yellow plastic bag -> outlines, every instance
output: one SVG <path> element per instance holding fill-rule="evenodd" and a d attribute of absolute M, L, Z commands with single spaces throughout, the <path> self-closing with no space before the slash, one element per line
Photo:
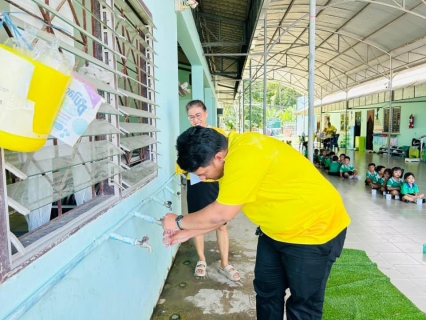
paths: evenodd
<path fill-rule="evenodd" d="M 35 151 L 43 146 L 53 126 L 57 114 L 59 110 L 68 85 L 71 79 L 71 75 L 66 75 L 38 62 L 16 53 L 13 49 L 4 45 L 0 44 L 0 53 L 5 50 L 24 60 L 34 66 L 34 70 L 28 90 L 28 94 L 26 98 L 34 103 L 34 116 L 32 124 L 32 130 L 34 134 L 28 134 L 28 128 L 21 134 L 6 132 L 0 128 L 0 147 L 16 151 L 29 152 Z M 21 125 L 18 113 L 17 112 L 15 119 L 11 119 L 17 126 Z M 7 79 L 9 75 L 1 75 Z M 22 123 L 22 128 L 27 125 Z M 9 112 L 9 115 L 14 115 Z"/>
<path fill-rule="evenodd" d="M 0 70 L 2 70 L 2 77 L 0 77 L 0 147 L 17 151 L 28 151 L 26 146 L 31 144 L 32 148 L 38 148 L 44 145 L 46 135 L 41 136 L 33 133 L 34 102 L 27 100 L 27 96 L 35 68 L 31 63 L 7 50 L 0 48 Z"/>

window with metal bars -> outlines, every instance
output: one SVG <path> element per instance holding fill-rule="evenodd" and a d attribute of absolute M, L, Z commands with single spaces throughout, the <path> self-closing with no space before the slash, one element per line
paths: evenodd
<path fill-rule="evenodd" d="M 14 24 L 21 29 L 32 28 L 37 31 L 37 41 L 54 42 L 73 64 L 73 70 L 97 88 L 98 92 L 104 99 L 96 117 L 73 148 L 50 136 L 44 148 L 32 153 L 24 153 L 1 149 L 0 166 L 0 192 L 1 228 L 7 229 L 8 239 L 0 238 L 0 253 L 10 253 L 9 267 L 34 253 L 34 248 L 40 249 L 41 240 L 51 233 L 60 234 L 59 230 L 77 218 L 81 219 L 87 211 L 100 212 L 108 205 L 118 202 L 124 197 L 139 189 L 157 176 L 157 128 L 155 79 L 153 22 L 150 13 L 141 0 L 79 0 L 69 1 L 49 0 L 7 0 Z M 0 30 L 0 41 L 4 42 L 11 34 L 6 26 Z M 23 216 L 26 220 L 28 229 L 22 226 Z M 10 221 L 10 229 L 7 222 L 7 213 Z"/>

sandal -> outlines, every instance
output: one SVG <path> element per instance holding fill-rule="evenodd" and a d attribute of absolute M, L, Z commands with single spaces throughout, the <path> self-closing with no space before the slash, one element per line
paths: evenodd
<path fill-rule="evenodd" d="M 206 275 L 206 262 L 204 261 L 198 261 L 195 268 L 194 275 L 198 277 L 205 277 Z"/>
<path fill-rule="evenodd" d="M 239 281 L 240 279 L 240 277 L 237 270 L 230 264 L 228 265 L 222 269 L 223 268 L 219 268 L 219 273 L 220 273 L 227 277 L 229 280 L 234 281 Z M 234 277 L 235 274 L 239 275 L 237 276 L 239 277 Z"/>

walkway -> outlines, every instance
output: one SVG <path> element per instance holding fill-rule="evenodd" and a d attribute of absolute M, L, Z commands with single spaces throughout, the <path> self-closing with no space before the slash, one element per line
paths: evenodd
<path fill-rule="evenodd" d="M 426 243 L 426 205 L 420 206 L 393 200 L 387 202 L 381 194 L 373 197 L 363 181 L 340 180 L 337 176 L 328 178 L 342 195 L 347 209 L 352 219 L 352 223 L 348 230 L 345 247 L 365 250 L 371 259 L 378 264 L 379 269 L 390 277 L 392 283 L 422 310 L 426 313 L 426 256 L 422 252 L 423 243 Z M 252 285 L 257 238 L 254 234 L 255 227 L 243 214 L 239 214 L 235 219 L 228 224 L 230 232 L 230 260 L 240 272 L 242 279 L 240 283 L 232 283 L 217 272 L 219 265 L 219 257 L 214 233 L 206 236 L 206 253 L 208 265 L 208 279 L 198 280 L 192 275 L 197 258 L 191 241 L 181 246 L 160 298 L 159 304 L 154 312 L 153 319 L 215 320 L 220 319 L 255 319 L 255 298 Z M 388 158 L 380 155 L 348 152 L 357 168 L 364 176 L 367 164 L 371 161 L 388 167 L 399 166 L 415 174 L 420 191 L 426 191 L 426 163 L 404 163 L 404 159 L 396 158 Z"/>

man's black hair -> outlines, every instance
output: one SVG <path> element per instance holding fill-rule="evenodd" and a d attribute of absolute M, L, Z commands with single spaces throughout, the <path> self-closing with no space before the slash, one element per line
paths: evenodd
<path fill-rule="evenodd" d="M 368 167 L 373 166 L 375 167 L 375 163 L 370 163 L 369 162 Z"/>
<path fill-rule="evenodd" d="M 227 138 L 222 134 L 213 129 L 200 126 L 194 126 L 183 132 L 177 139 L 176 147 L 178 154 L 177 163 L 182 170 L 189 172 L 194 172 L 201 167 L 205 167 L 209 165 L 217 153 L 227 149 Z"/>

